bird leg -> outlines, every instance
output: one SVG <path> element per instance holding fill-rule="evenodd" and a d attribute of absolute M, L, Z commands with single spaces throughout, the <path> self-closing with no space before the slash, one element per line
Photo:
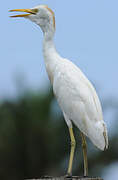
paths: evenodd
<path fill-rule="evenodd" d="M 76 144 L 74 136 L 72 127 L 70 128 L 69 129 L 70 136 L 71 142 L 71 147 L 70 156 L 68 168 L 67 175 L 70 176 L 72 175 L 72 167 L 74 154 L 75 148 L 75 144 Z"/>
<path fill-rule="evenodd" d="M 81 131 L 82 143 L 83 152 L 84 162 L 84 176 L 88 176 L 88 166 L 87 153 L 87 146 L 85 136 Z"/>

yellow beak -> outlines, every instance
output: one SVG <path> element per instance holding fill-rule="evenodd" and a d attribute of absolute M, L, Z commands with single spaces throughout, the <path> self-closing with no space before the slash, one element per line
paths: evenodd
<path fill-rule="evenodd" d="M 25 12 L 29 14 L 24 14 L 9 16 L 13 18 L 14 17 L 24 17 L 28 16 L 32 14 L 36 14 L 36 12 L 32 9 L 12 9 L 14 10 L 10 10 L 10 12 L 17 12 L 15 11 L 20 12 Z"/>

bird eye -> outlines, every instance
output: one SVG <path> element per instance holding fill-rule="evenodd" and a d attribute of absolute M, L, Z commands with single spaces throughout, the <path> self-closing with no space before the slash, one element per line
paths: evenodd
<path fill-rule="evenodd" d="M 35 8 L 36 9 L 32 9 L 32 11 L 34 14 L 38 13 L 39 10 Z"/>

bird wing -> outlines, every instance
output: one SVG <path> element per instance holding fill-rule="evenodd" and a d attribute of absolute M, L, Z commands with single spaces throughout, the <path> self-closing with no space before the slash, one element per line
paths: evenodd
<path fill-rule="evenodd" d="M 104 148 L 108 146 L 107 132 L 105 124 L 103 120 L 103 118 L 101 106 L 99 99 L 94 88 L 90 82 L 81 71 L 80 69 L 71 62 L 65 59 L 63 59 L 63 60 L 57 67 L 56 66 L 54 79 L 53 86 L 54 93 L 60 106 L 62 110 L 70 120 L 72 120 L 77 127 L 86 135 L 90 138 L 93 143 L 99 148 L 103 150 Z"/>

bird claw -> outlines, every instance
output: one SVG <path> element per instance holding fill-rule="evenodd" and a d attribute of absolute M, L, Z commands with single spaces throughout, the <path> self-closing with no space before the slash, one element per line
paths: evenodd
<path fill-rule="evenodd" d="M 68 173 L 64 176 L 64 178 L 69 179 L 73 178 L 72 177 L 72 174 Z"/>

